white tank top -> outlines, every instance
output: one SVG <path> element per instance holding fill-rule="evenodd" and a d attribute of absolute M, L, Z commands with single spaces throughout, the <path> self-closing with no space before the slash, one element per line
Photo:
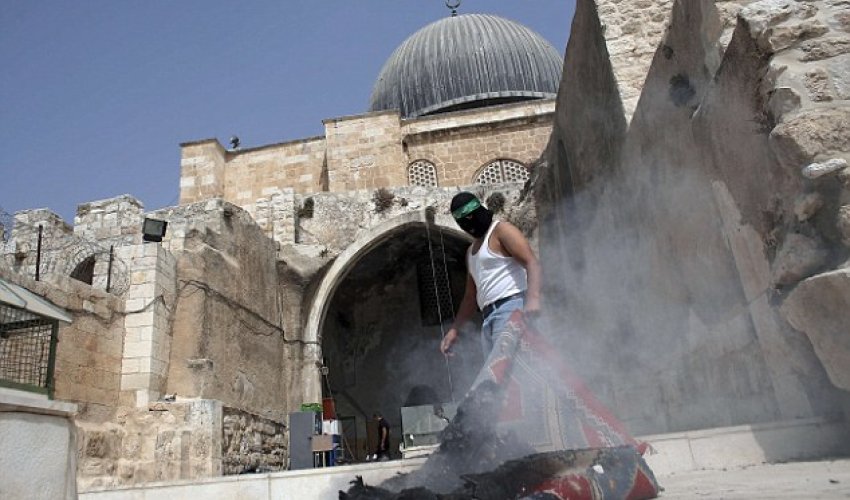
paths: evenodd
<path fill-rule="evenodd" d="M 515 259 L 509 256 L 503 256 L 493 253 L 489 248 L 489 239 L 499 222 L 495 221 L 489 228 L 477 253 L 472 254 L 472 246 L 468 251 L 468 269 L 477 287 L 477 302 L 480 309 L 499 299 L 527 290 L 527 276 L 525 268 Z"/>

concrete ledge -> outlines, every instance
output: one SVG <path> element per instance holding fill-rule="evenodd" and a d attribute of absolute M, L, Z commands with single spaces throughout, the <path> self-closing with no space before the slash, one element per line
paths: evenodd
<path fill-rule="evenodd" d="M 51 415 L 69 417 L 75 415 L 79 408 L 76 404 L 48 399 L 46 395 L 42 395 L 28 392 L 5 388 L 0 388 L 0 411 L 8 411 L 25 412 L 34 414 Z"/>
<path fill-rule="evenodd" d="M 650 443 L 656 452 L 645 456 L 646 461 L 658 476 L 688 471 L 732 468 L 771 463 L 850 455 L 850 426 L 845 422 L 830 422 L 820 418 L 809 418 L 796 420 L 710 429 L 677 433 L 643 436 L 639 439 Z"/>
<path fill-rule="evenodd" d="M 656 453 L 647 456 L 647 461 L 657 475 L 662 477 L 681 472 L 737 468 L 765 463 L 798 460 L 850 454 L 850 435 L 847 422 L 831 422 L 817 418 L 748 425 L 640 437 L 655 447 Z M 337 491 L 347 489 L 350 481 L 359 475 L 368 484 L 377 484 L 394 475 L 414 471 L 426 461 L 425 457 L 406 460 L 264 474 L 254 474 L 165 483 L 154 483 L 139 487 L 129 487 L 86 492 L 78 498 L 86 500 L 150 500 L 163 498 L 178 499 L 284 499 L 288 500 L 337 498 Z"/>
<path fill-rule="evenodd" d="M 200 498 L 207 500 L 256 499 L 295 500 L 337 498 L 339 490 L 347 490 L 350 482 L 360 475 L 367 484 L 377 484 L 397 474 L 408 473 L 417 469 L 424 463 L 424 459 L 407 460 L 373 463 L 263 474 L 250 474 L 174 482 L 151 483 L 141 487 L 125 487 L 106 490 L 92 490 L 78 495 L 81 500 L 149 500 L 166 498 L 196 500 Z"/>

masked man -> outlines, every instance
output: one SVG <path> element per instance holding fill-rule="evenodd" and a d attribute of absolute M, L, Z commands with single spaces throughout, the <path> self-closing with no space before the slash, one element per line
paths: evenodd
<path fill-rule="evenodd" d="M 452 216 L 461 228 L 475 238 L 467 253 L 467 276 L 465 293 L 454 322 L 442 340 L 440 350 L 445 355 L 451 355 L 451 347 L 456 342 L 460 329 L 471 319 L 477 305 L 483 317 L 481 335 L 482 348 L 486 359 L 492 349 L 495 335 L 500 332 L 513 311 L 521 308 L 529 317 L 534 317 L 540 313 L 541 295 L 540 291 L 541 271 L 539 263 L 524 235 L 510 222 L 494 220 L 492 212 L 483 206 L 478 198 L 467 192 L 461 192 L 452 199 L 451 210 Z"/>

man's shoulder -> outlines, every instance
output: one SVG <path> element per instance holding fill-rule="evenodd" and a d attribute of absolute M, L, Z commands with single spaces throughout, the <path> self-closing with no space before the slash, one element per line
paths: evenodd
<path fill-rule="evenodd" d="M 519 234 L 520 235 L 522 234 L 520 230 L 514 225 L 510 222 L 505 220 L 500 220 L 492 232 L 499 237 L 507 236 L 508 237 L 513 237 Z"/>

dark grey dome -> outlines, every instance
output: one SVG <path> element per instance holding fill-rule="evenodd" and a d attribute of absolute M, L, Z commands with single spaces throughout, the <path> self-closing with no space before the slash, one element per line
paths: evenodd
<path fill-rule="evenodd" d="M 562 70 L 562 57 L 546 40 L 523 25 L 497 16 L 477 14 L 469 14 L 442 19 L 422 28 L 402 43 L 393 53 L 383 67 L 373 89 L 370 101 L 370 111 L 398 109 L 403 117 L 414 117 L 441 112 L 523 100 L 555 97 Z"/>

